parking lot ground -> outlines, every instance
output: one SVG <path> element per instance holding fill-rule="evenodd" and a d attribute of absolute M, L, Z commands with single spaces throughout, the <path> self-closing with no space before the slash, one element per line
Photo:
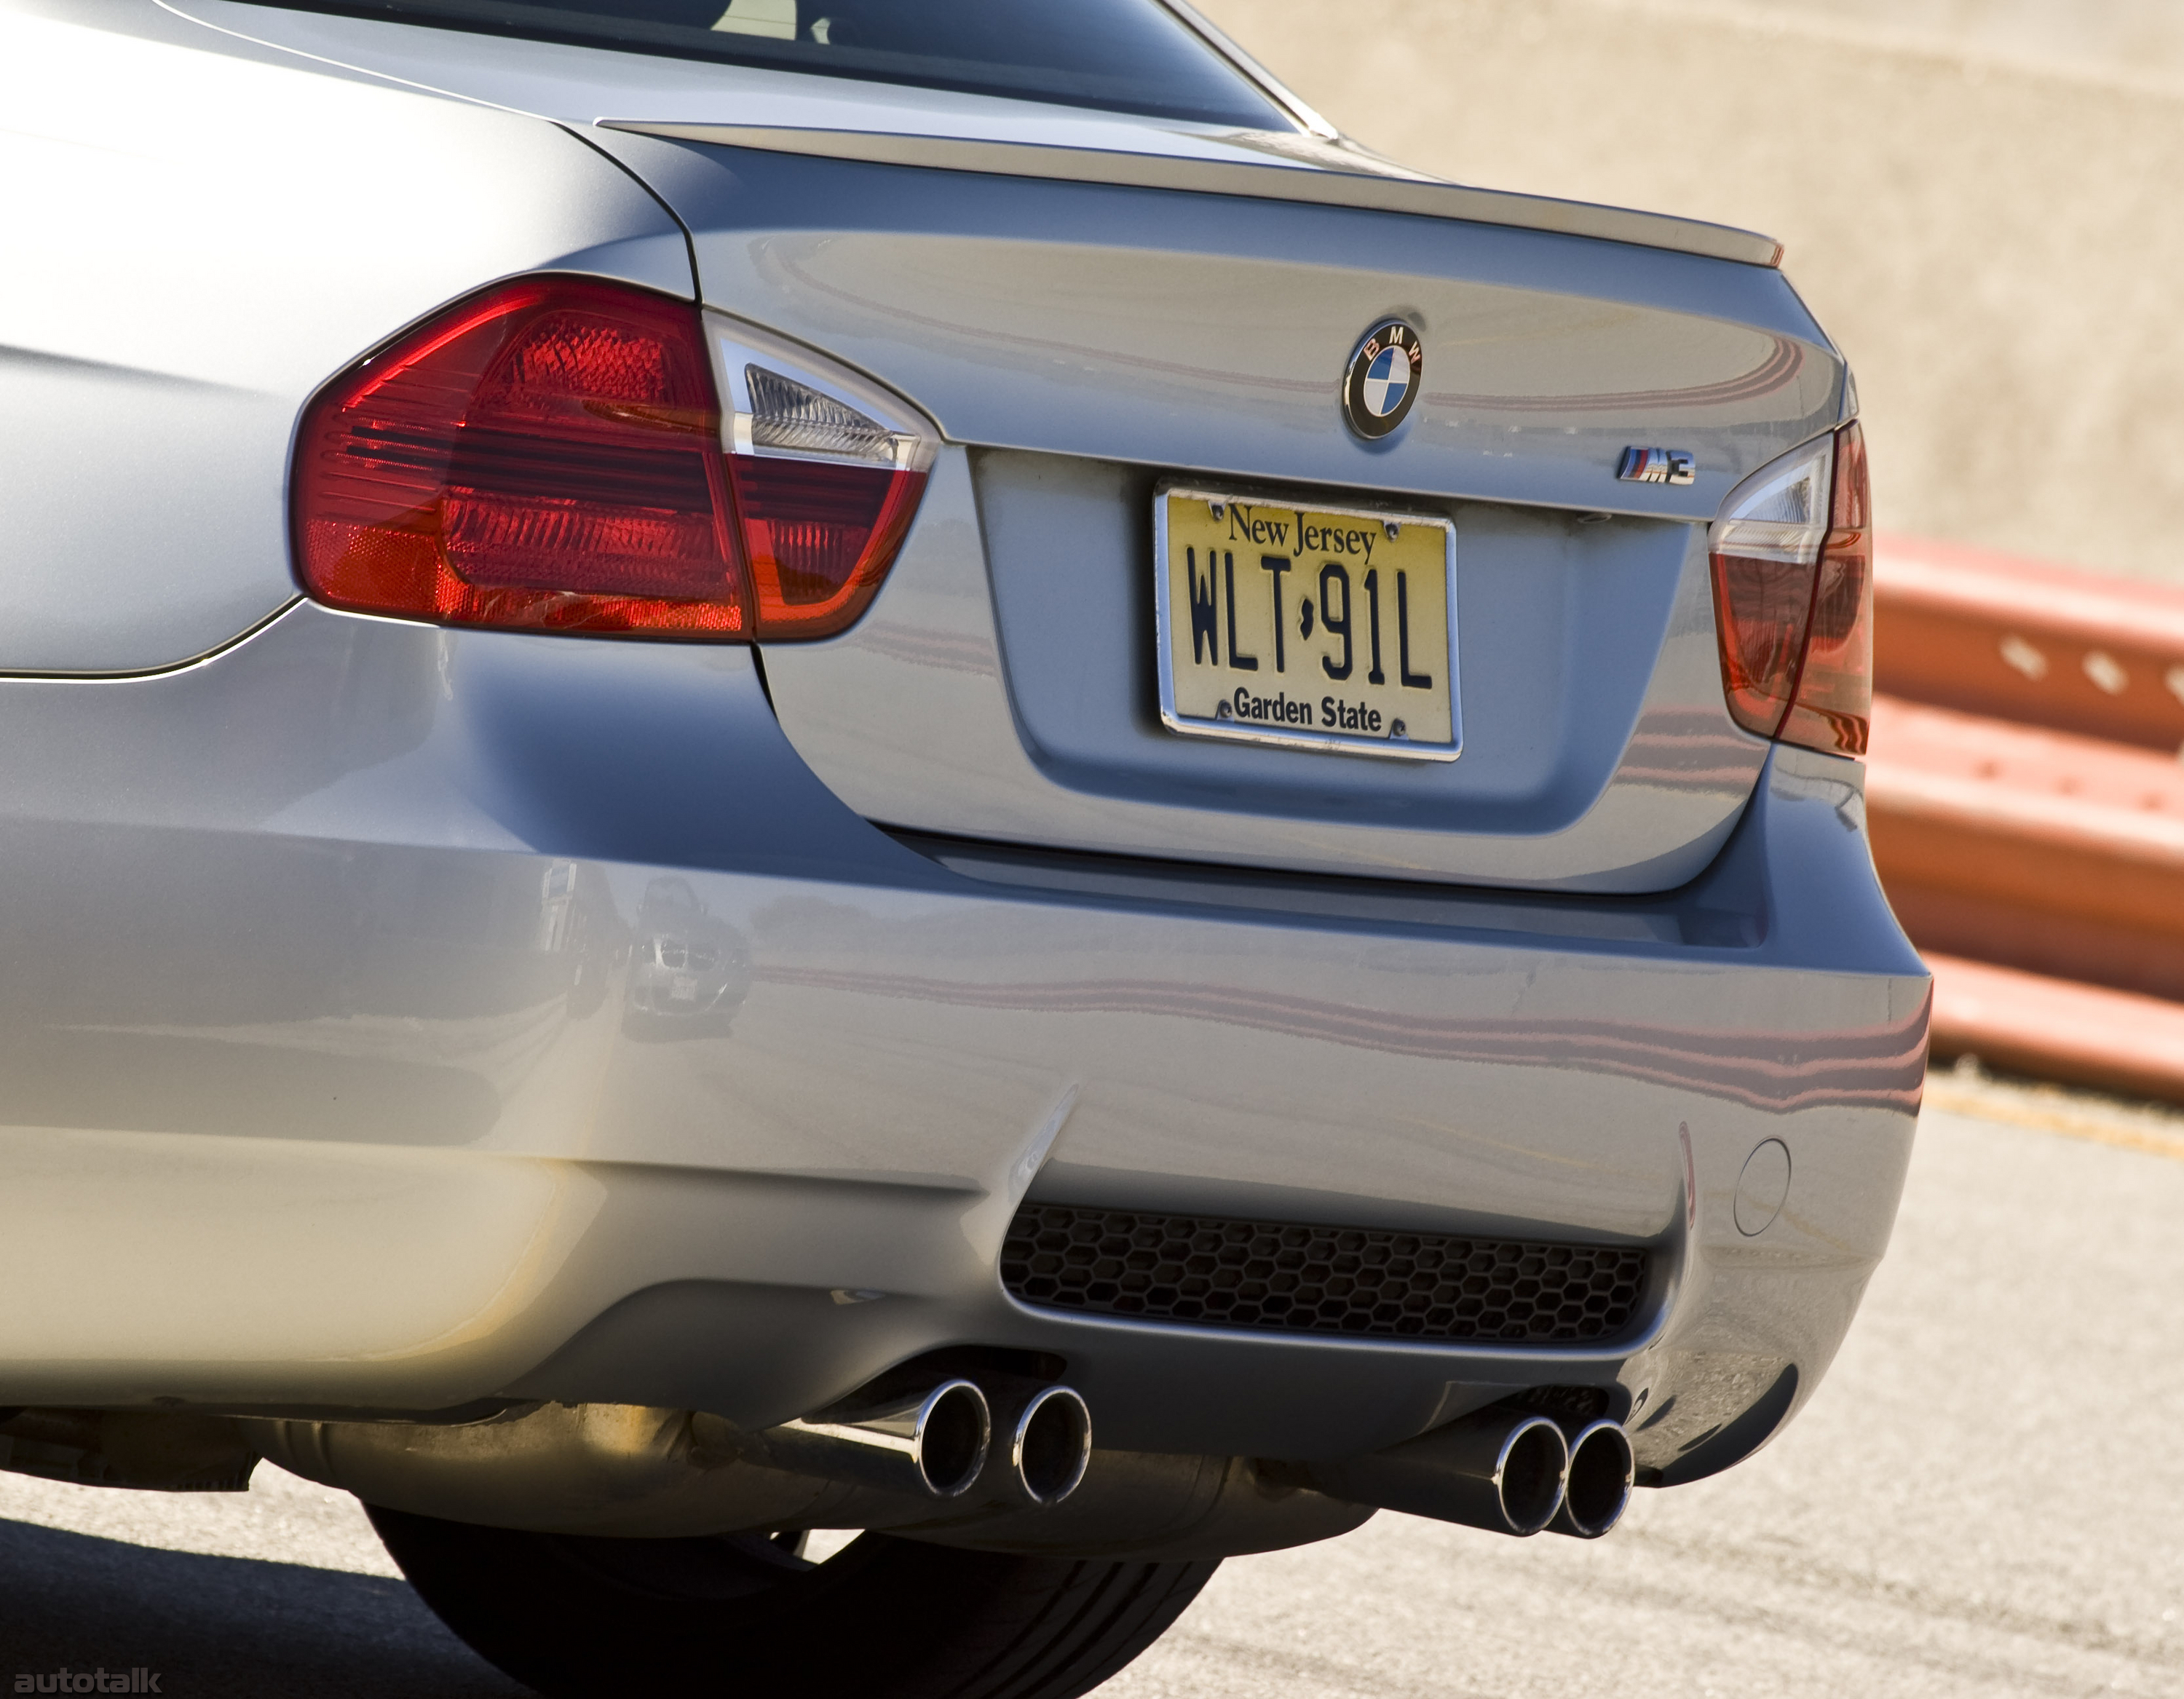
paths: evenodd
<path fill-rule="evenodd" d="M 1340 1542 L 1232 1562 L 1168 1637 L 1105 1691 L 1112 1699 L 1578 1698 L 1644 1691 L 1795 1696 L 2184 1695 L 2184 1139 L 2175 1120 L 2086 1110 L 2083 1100 L 1947 1076 L 1935 1082 L 1895 1242 L 1841 1356 L 1799 1421 L 1756 1459 L 1708 1482 L 1641 1496 L 1623 1528 L 1604 1542 L 1505 1539 L 1387 1514 Z M 351 1500 L 265 1468 L 251 1495 L 164 1498 L 0 1477 L 0 1691 L 18 1671 L 142 1666 L 164 1672 L 163 1692 L 237 1699 L 420 1699 L 518 1693 L 444 1633 L 394 1574 Z"/>

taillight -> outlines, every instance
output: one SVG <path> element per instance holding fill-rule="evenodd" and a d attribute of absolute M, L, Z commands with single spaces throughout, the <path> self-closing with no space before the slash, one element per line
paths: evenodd
<path fill-rule="evenodd" d="M 1862 756 L 1866 748 L 1870 710 L 1872 601 L 1869 502 L 1863 433 L 1855 421 L 1763 471 L 1739 491 L 1712 531 L 1709 543 L 1724 689 L 1731 716 L 1747 731 L 1836 754 Z"/>
<path fill-rule="evenodd" d="M 937 444 L 934 434 L 896 398 L 844 369 L 820 367 L 809 354 L 753 328 L 709 315 L 716 370 L 728 408 L 728 465 L 761 637 L 775 639 L 829 635 L 853 623 L 875 593 L 914 515 Z"/>
<path fill-rule="evenodd" d="M 877 589 L 913 516 L 935 441 L 892 397 L 768 337 L 762 365 L 738 365 L 734 415 L 724 421 L 717 364 L 749 339 L 728 321 L 649 291 L 600 281 L 547 276 L 500 285 L 458 304 L 327 385 L 307 409 L 298 438 L 293 494 L 298 577 L 313 597 L 340 609 L 449 624 L 728 641 L 825 636 L 854 621 Z M 811 442 L 777 441 L 800 409 L 820 416 Z M 883 398 L 885 424 L 844 396 Z"/>
<path fill-rule="evenodd" d="M 1830 528 L 1820 553 L 1804 658 L 1792 705 L 1777 735 L 1786 741 L 1846 755 L 1865 755 L 1871 712 L 1873 628 L 1873 551 L 1866 455 L 1861 427 L 1854 421 L 1836 433 Z"/>

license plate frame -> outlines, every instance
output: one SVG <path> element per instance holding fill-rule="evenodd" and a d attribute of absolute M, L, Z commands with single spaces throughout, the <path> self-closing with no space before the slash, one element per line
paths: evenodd
<path fill-rule="evenodd" d="M 1303 750 L 1446 763 L 1458 759 L 1462 747 L 1457 620 L 1455 525 L 1445 516 L 1402 508 L 1266 495 L 1178 479 L 1156 487 L 1153 502 L 1156 664 L 1162 725 L 1178 735 Z M 1312 580 L 1320 647 L 1331 645 L 1329 591 L 1341 583 L 1345 673 L 1334 674 L 1332 654 L 1312 649 L 1314 615 L 1290 626 L 1282 579 L 1294 571 L 1301 585 Z M 1268 599 L 1239 594 L 1234 555 L 1240 548 L 1263 572 L 1242 582 Z M 1360 599 L 1363 583 L 1349 569 L 1371 574 L 1376 549 L 1393 579 Z M 1360 613 L 1370 621 L 1368 654 L 1377 662 L 1357 684 Z M 1435 699 L 1419 736 L 1410 735 L 1418 694 Z M 1212 543 L 1206 538 L 1226 530 L 1225 571 L 1215 577 Z M 1246 654 L 1235 639 L 1256 621 L 1259 654 Z M 1206 515 L 1185 513 L 1180 528 L 1171 522 L 1178 503 L 1205 504 Z M 1414 678 L 1446 679 L 1446 692 L 1407 689 Z M 1228 655 L 1256 662 L 1249 671 L 1219 663 L 1225 636 Z M 1209 699 L 1209 673 L 1240 682 Z M 1179 694 L 1177 642 L 1192 648 Z M 1206 579 L 1200 580 L 1195 550 L 1207 549 Z M 1411 573 L 1418 573 L 1418 601 L 1431 604 L 1413 611 Z M 1287 664 L 1291 645 L 1302 649 L 1294 671 Z M 1279 552 L 1290 555 L 1287 568 L 1272 568 Z M 1263 696 L 1251 688 L 1256 679 L 1274 694 Z M 1314 694 L 1291 699 L 1288 692 L 1302 687 Z M 1437 539 L 1437 550 L 1419 546 L 1428 535 Z M 1447 736 L 1439 736 L 1444 702 Z"/>

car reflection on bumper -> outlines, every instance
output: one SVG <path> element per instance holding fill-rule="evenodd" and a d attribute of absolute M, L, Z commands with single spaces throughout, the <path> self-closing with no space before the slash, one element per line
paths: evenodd
<path fill-rule="evenodd" d="M 638 912 L 623 1015 L 624 1034 L 639 1039 L 726 1034 L 750 989 L 751 971 L 749 942 L 738 929 L 710 913 L 686 878 L 667 875 L 650 881 Z"/>

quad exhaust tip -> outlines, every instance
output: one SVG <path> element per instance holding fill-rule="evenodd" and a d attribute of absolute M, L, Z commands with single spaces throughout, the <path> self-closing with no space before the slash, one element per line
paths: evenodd
<path fill-rule="evenodd" d="M 915 1430 L 914 1458 L 924 1488 L 938 1498 L 957 1496 L 969 1488 L 983 1467 L 991 1437 L 990 1410 L 981 1390 L 969 1380 L 955 1380 L 933 1390 L 919 1405 Z"/>
<path fill-rule="evenodd" d="M 1598 1539 L 1613 1529 L 1629 1507 L 1635 1485 L 1635 1453 L 1627 1432 L 1617 1423 L 1601 1419 L 1582 1426 L 1569 1439 L 1569 1461 L 1564 1495 L 1548 1527 L 1552 1532 L 1583 1539 Z"/>
<path fill-rule="evenodd" d="M 1602 1420 L 1573 1425 L 1571 1431 L 1545 1414 L 1502 1408 L 1481 1411 L 1379 1452 L 1332 1462 L 1273 1466 L 1276 1477 L 1314 1488 L 1334 1497 L 1522 1537 L 1548 1530 L 1584 1539 L 1598 1539 L 1615 1527 L 1630 1502 L 1635 1461 L 1628 1433 L 1616 1422 Z"/>
<path fill-rule="evenodd" d="M 1568 1464 L 1567 1443 L 1562 1428 L 1546 1415 L 1489 1409 L 1458 1419 L 1385 1451 L 1341 1460 L 1283 1468 L 1279 1475 L 1346 1501 L 1391 1509 L 1521 1537 L 1539 1532 L 1550 1524 L 1562 1504 Z"/>
<path fill-rule="evenodd" d="M 1030 1504 L 1043 1507 L 1058 1504 L 1072 1494 L 1084 1478 L 1091 1454 L 1091 1429 L 1089 1408 L 1082 1396 L 1067 1386 L 1059 1384 L 1045 1387 L 1031 1397 L 1018 1417 L 1011 1438 L 1010 1461 L 1019 1491 Z"/>
<path fill-rule="evenodd" d="M 1548 1527 L 1563 1507 L 1570 1457 L 1562 1429 L 1545 1416 L 1519 1420 L 1507 1429 L 1495 1457 L 1490 1479 L 1504 1532 L 1524 1538 Z"/>
<path fill-rule="evenodd" d="M 769 1463 L 800 1473 L 944 1500 L 966 1493 L 983 1469 L 991 1439 L 991 1413 L 984 1394 L 972 1380 L 954 1379 L 864 1405 L 851 1400 L 758 1434 L 754 1450 Z"/>
<path fill-rule="evenodd" d="M 899 1378 L 875 1384 L 888 1390 L 855 1394 L 823 1410 L 751 1435 L 747 1449 L 775 1468 L 944 1501 L 964 1496 L 985 1476 L 983 1493 L 1005 1495 L 1030 1507 L 1050 1507 L 1068 1499 L 1085 1478 L 1092 1448 L 1090 1412 L 1083 1396 L 1068 1385 L 999 1378 L 989 1387 L 961 1376 L 904 1389 Z M 1006 1451 L 994 1457 L 996 1439 L 1006 1435 Z M 1003 1435 L 994 1434 L 996 1408 Z"/>

